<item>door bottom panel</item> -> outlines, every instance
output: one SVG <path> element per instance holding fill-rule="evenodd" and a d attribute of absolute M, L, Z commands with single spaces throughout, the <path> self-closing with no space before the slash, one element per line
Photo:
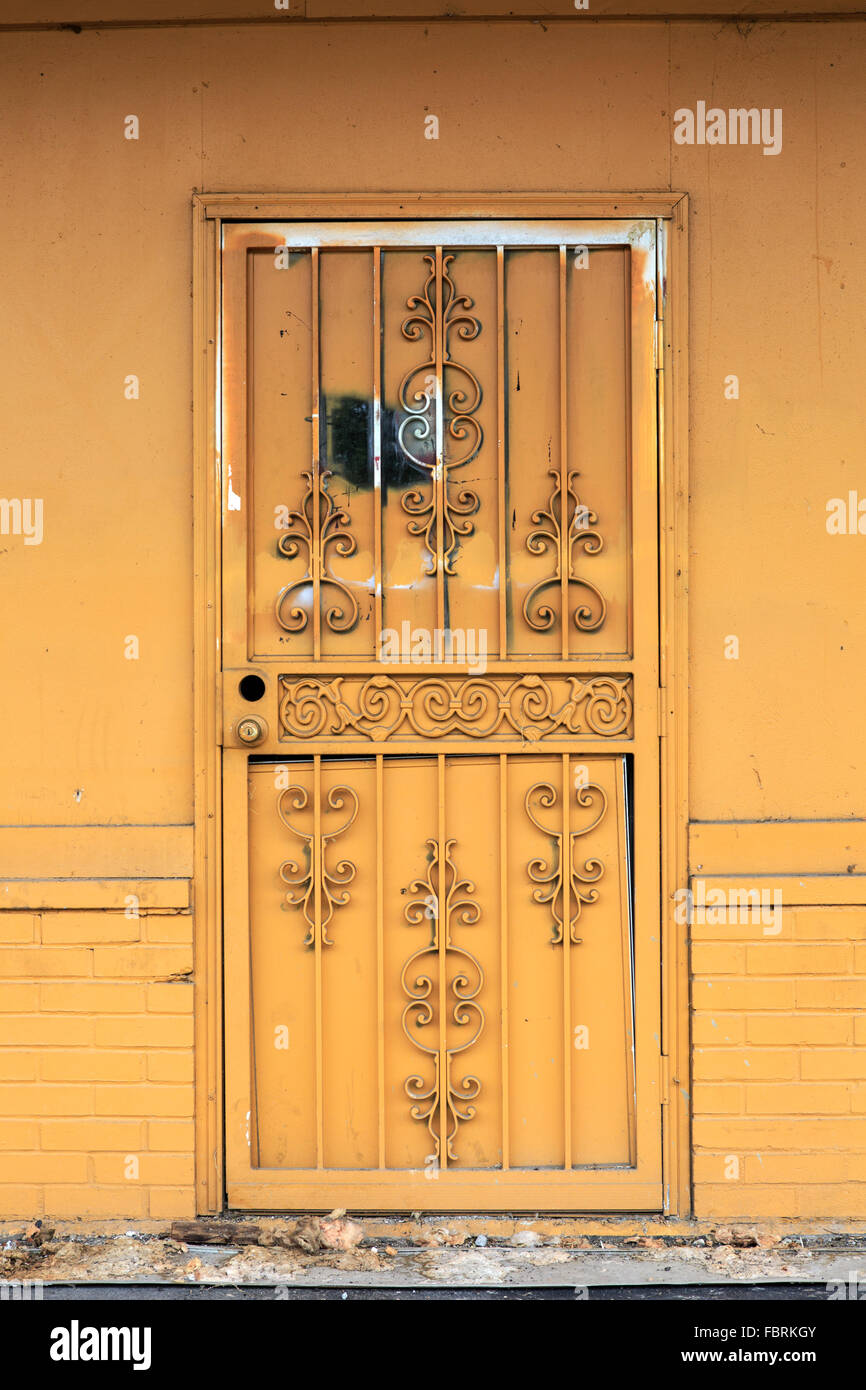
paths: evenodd
<path fill-rule="evenodd" d="M 638 1151 L 634 1044 L 633 919 L 630 880 L 626 759 L 620 755 L 504 754 L 255 760 L 247 764 L 251 1069 L 250 1174 L 229 1174 L 232 1206 L 261 1206 L 264 1190 L 278 1195 L 272 1205 L 429 1208 L 574 1206 L 584 1191 L 589 1204 L 658 1207 L 661 1195 Z"/>

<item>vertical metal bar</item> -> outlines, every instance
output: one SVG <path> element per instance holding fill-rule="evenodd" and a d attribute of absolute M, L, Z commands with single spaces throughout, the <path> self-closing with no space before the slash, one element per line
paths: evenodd
<path fill-rule="evenodd" d="M 324 1165 L 324 1107 L 323 1084 L 323 1016 L 322 959 L 322 863 L 321 788 L 321 755 L 315 754 L 313 760 L 313 799 L 314 819 L 313 852 L 315 948 L 315 1054 L 316 1076 L 316 1138 L 317 1168 L 321 1169 Z"/>
<path fill-rule="evenodd" d="M 498 497 L 499 651 L 500 661 L 507 658 L 507 595 L 509 580 L 507 568 L 506 539 L 506 510 L 507 502 L 506 479 L 506 440 L 505 405 L 506 401 L 505 370 L 505 297 L 504 274 L 504 247 L 497 246 L 497 451 Z"/>
<path fill-rule="evenodd" d="M 507 754 L 500 754 L 499 798 L 500 802 L 499 833 L 500 893 L 499 913 L 500 921 L 501 1053 L 502 1057 L 501 1088 L 502 1143 L 502 1170 L 508 1170 L 510 1166 L 510 1117 L 509 1104 L 510 1066 L 509 1006 L 508 985 L 509 981 L 508 944 L 508 809 L 507 801 L 508 775 Z"/>
<path fill-rule="evenodd" d="M 642 653 L 635 643 L 635 587 L 634 583 L 635 529 L 634 427 L 632 410 L 627 407 L 625 413 L 625 451 L 626 507 L 625 511 L 626 533 L 626 543 L 632 562 L 628 568 L 626 613 L 628 621 L 627 638 L 629 648 L 638 660 Z M 632 291 L 632 261 L 635 257 L 634 251 L 628 250 L 623 267 L 624 335 L 624 385 L 626 402 L 633 402 L 633 384 L 632 361 L 633 346 L 632 337 L 633 296 Z M 652 402 L 653 406 L 657 405 L 658 377 L 656 383 L 656 398 Z M 655 339 L 650 349 L 655 357 Z M 658 485 L 654 479 L 652 484 L 654 491 Z M 654 648 L 658 639 L 653 637 Z M 650 464 L 657 462 L 654 456 Z"/>
<path fill-rule="evenodd" d="M 376 754 L 376 922 L 377 944 L 377 1062 L 378 1165 L 381 1170 L 385 1168 L 385 1006 L 384 983 L 384 760 L 382 754 Z"/>
<path fill-rule="evenodd" d="M 436 536 L 436 578 L 437 626 L 441 631 L 445 626 L 445 580 L 444 563 L 445 539 L 444 535 L 445 519 L 444 383 L 444 312 L 443 253 L 441 245 L 435 248 L 435 325 L 434 332 L 436 461 L 433 488 L 433 495 Z"/>
<path fill-rule="evenodd" d="M 568 753 L 563 753 L 562 761 L 563 834 L 561 856 L 563 911 L 563 1008 L 564 1167 L 570 1170 L 573 1161 L 572 1116 L 571 935 L 571 877 L 572 857 L 570 814 L 570 770 Z M 569 518 L 568 465 L 569 460 L 568 411 L 567 275 L 567 246 L 559 245 L 560 428 L 561 568 L 561 655 L 564 662 L 570 655 L 569 597 L 569 580 L 571 565 L 571 539 Z"/>
<path fill-rule="evenodd" d="M 631 864 L 632 857 L 628 778 L 625 757 L 618 758 L 619 768 L 617 807 L 617 827 L 619 850 L 621 911 L 620 916 L 626 1063 L 628 1106 L 629 1162 L 634 1165 L 636 1161 L 635 1028 L 634 948 L 633 891 Z"/>
<path fill-rule="evenodd" d="M 569 522 L 568 463 L 568 396 L 567 319 L 567 246 L 559 245 L 559 330 L 560 384 L 560 501 L 561 509 L 560 528 L 561 562 L 561 655 L 563 660 L 567 660 L 569 655 L 569 584 L 571 549 L 571 538 Z"/>
<path fill-rule="evenodd" d="M 564 1167 L 569 1170 L 572 1166 L 572 1050 L 573 1044 L 571 1018 L 571 886 L 570 879 L 572 863 L 570 816 L 570 776 L 569 755 L 565 752 L 562 756 L 563 839 L 561 856 L 563 919 L 563 1016 L 564 1040 L 563 1073 L 564 1101 Z"/>
<path fill-rule="evenodd" d="M 311 250 L 312 306 L 312 415 L 312 459 L 313 507 L 311 571 L 313 580 L 313 657 L 317 662 L 321 656 L 321 581 L 323 570 L 323 557 L 321 551 L 320 494 L 321 463 L 320 452 L 320 280 L 319 249 L 314 246 Z"/>
<path fill-rule="evenodd" d="M 248 764 L 246 750 L 225 751 L 222 786 L 225 793 L 226 825 L 234 833 L 227 833 L 224 849 L 224 883 L 225 959 L 226 1045 L 225 1049 L 226 1125 L 225 1135 L 229 1173 L 247 1173 L 253 1166 L 251 1148 L 247 1144 L 244 1119 L 250 1113 L 250 1138 L 253 1133 L 253 1113 L 267 1103 L 263 1095 L 259 1096 L 252 1064 L 255 1018 L 256 980 L 251 969 L 254 933 L 251 912 L 249 845 L 250 832 Z"/>
<path fill-rule="evenodd" d="M 260 1091 L 256 1044 L 257 1032 L 256 1007 L 256 995 L 254 987 L 253 934 L 249 929 L 247 951 L 249 990 L 249 1045 L 250 1067 L 250 1097 L 248 1121 L 249 1153 L 249 1163 L 254 1169 L 260 1165 L 261 1140 L 260 1118 L 261 1114 Z M 250 779 L 253 769 L 248 762 L 246 756 L 242 754 L 242 765 L 244 785 L 244 805 L 249 804 L 252 789 Z M 246 864 L 243 882 L 249 884 L 249 826 L 247 822 L 246 833 L 243 837 L 243 854 Z M 250 928 L 252 924 L 249 920 L 250 910 L 249 894 L 247 897 L 247 921 Z"/>
<path fill-rule="evenodd" d="M 374 655 L 379 653 L 383 620 L 382 524 L 382 255 L 381 246 L 373 248 L 373 463 L 374 511 Z"/>
<path fill-rule="evenodd" d="M 438 785 L 438 848 L 437 913 L 436 922 L 438 949 L 439 979 L 438 999 L 439 1007 L 439 1073 L 440 1167 L 445 1170 L 448 1165 L 448 1087 L 449 1083 L 447 1049 L 447 950 L 450 943 L 450 929 L 447 900 L 446 852 L 445 756 L 441 753 L 437 757 Z"/>
<path fill-rule="evenodd" d="M 244 457 L 234 451 L 226 456 L 234 459 L 234 471 L 229 464 L 229 479 L 233 470 L 236 477 L 235 490 L 248 500 L 254 496 L 253 476 L 255 453 L 254 411 L 252 407 L 252 392 L 245 393 L 245 422 Z M 243 336 L 243 359 L 245 366 L 245 384 L 253 380 L 253 363 L 255 359 L 255 256 L 247 254 L 245 270 L 246 315 L 242 330 Z M 244 659 L 251 659 L 255 648 L 255 571 L 256 555 L 251 535 L 244 534 L 242 557 L 245 561 L 246 574 L 245 595 L 246 618 Z"/>

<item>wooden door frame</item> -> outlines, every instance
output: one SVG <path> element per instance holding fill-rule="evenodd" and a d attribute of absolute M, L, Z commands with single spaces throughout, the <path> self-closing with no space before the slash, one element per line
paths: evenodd
<path fill-rule="evenodd" d="M 205 193 L 193 196 L 193 372 L 194 554 L 194 803 L 195 1177 L 197 1211 L 218 1214 L 225 1206 L 223 1056 L 221 825 L 221 704 L 219 641 L 221 622 L 221 497 L 219 443 L 220 269 L 221 226 L 225 221 L 402 220 L 421 217 L 478 219 L 657 219 L 657 297 L 658 335 L 660 745 L 662 980 L 663 1212 L 683 1216 L 692 1210 L 691 1182 L 689 989 L 687 927 L 674 921 L 674 892 L 687 882 L 688 768 L 687 685 L 688 358 L 687 195 L 676 193 L 534 193 L 530 194 L 400 193 L 335 194 L 302 192 L 285 194 Z"/>

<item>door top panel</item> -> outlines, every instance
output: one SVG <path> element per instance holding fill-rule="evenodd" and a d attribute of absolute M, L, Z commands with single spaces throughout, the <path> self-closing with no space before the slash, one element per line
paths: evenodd
<path fill-rule="evenodd" d="M 223 227 L 224 247 L 247 245 L 303 247 L 372 247 L 376 246 L 429 247 L 438 244 L 453 246 L 553 246 L 578 243 L 589 246 L 608 245 L 630 246 L 647 253 L 655 250 L 657 227 L 655 219 L 539 219 L 471 221 L 441 218 L 382 222 L 354 221 L 225 223 Z M 654 254 L 651 281 L 655 284 Z"/>
<path fill-rule="evenodd" d="M 247 661 L 354 667 L 442 662 L 482 675 L 488 663 L 630 661 L 655 630 L 654 583 L 636 584 L 632 554 L 650 571 L 655 544 L 654 222 L 432 222 L 237 224 L 225 232 L 223 433 L 224 459 L 225 660 L 232 667 Z"/>

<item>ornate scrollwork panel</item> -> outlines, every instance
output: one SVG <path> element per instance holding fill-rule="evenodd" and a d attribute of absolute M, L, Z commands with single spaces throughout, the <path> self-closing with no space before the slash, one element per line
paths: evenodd
<path fill-rule="evenodd" d="M 308 739 L 333 737 L 349 732 L 380 742 L 402 736 L 434 739 L 456 734 L 471 738 L 514 737 L 530 743 L 561 734 L 609 737 L 630 737 L 633 708 L 631 676 L 549 677 L 525 675 L 515 678 L 430 676 L 418 679 L 377 675 L 370 677 L 338 677 L 331 680 L 280 678 L 279 715 L 283 737 Z"/>
<path fill-rule="evenodd" d="M 404 493 L 400 502 L 411 534 L 422 537 L 427 556 L 426 573 L 433 576 L 441 566 L 446 575 L 455 575 L 454 562 L 460 539 L 473 534 L 472 516 L 479 510 L 479 497 L 471 488 L 455 485 L 451 475 L 478 455 L 484 435 L 475 414 L 482 400 L 481 384 L 472 372 L 451 355 L 452 335 L 466 342 L 477 337 L 482 328 L 479 320 L 469 313 L 474 300 L 457 292 L 449 268 L 456 256 L 439 253 L 422 257 L 430 270 L 421 294 L 410 296 L 406 303 L 411 312 L 400 327 L 404 338 L 412 343 L 428 339 L 427 356 L 403 375 L 397 396 L 402 417 L 397 430 L 397 445 L 408 463 L 427 475 L 427 482 Z"/>
<path fill-rule="evenodd" d="M 348 529 L 350 522 L 349 513 L 337 504 L 325 485 L 332 475 L 330 470 L 315 469 L 300 474 L 307 487 L 299 508 L 288 513 L 287 526 L 280 538 L 277 549 L 282 556 L 294 560 L 304 549 L 308 555 L 305 575 L 283 587 L 276 600 L 275 613 L 279 625 L 289 633 L 299 633 L 308 626 L 311 605 L 318 605 L 322 591 L 333 595 L 324 615 L 325 623 L 334 633 L 345 633 L 353 628 L 358 618 L 359 610 L 358 601 L 347 586 L 329 571 L 329 554 L 331 550 L 340 557 L 349 557 L 357 551 L 357 541 Z"/>
<path fill-rule="evenodd" d="M 452 857 L 455 839 L 446 840 L 441 858 L 438 840 L 426 841 L 430 851 L 426 876 L 411 881 L 410 892 L 416 895 L 403 911 L 407 922 L 414 927 L 429 924 L 430 941 L 408 958 L 401 973 L 401 985 L 407 1001 L 402 1014 L 402 1029 L 412 1045 L 429 1059 L 428 1075 L 412 1074 L 404 1081 L 413 1119 L 425 1122 L 434 1144 L 434 1156 L 441 1160 L 443 1138 L 448 1161 L 457 1159 L 454 1142 L 460 1123 L 471 1120 L 477 1112 L 473 1103 L 481 1092 L 481 1080 L 472 1074 L 455 1081 L 453 1060 L 475 1044 L 483 1032 L 486 1014 L 477 1000 L 484 984 L 484 971 L 475 956 L 452 941 L 452 924 L 468 927 L 480 921 L 480 905 L 469 896 L 476 890 L 472 882 L 459 876 Z M 445 1014 L 446 1045 L 443 1050 L 440 1039 L 440 1014 Z M 467 1030 L 458 1042 L 454 1036 L 454 1027 Z"/>
<path fill-rule="evenodd" d="M 552 825 L 539 818 L 561 805 L 558 792 L 550 782 L 539 782 L 530 787 L 525 796 L 525 810 L 532 824 L 553 842 L 553 852 L 549 860 L 534 858 L 527 865 L 528 877 L 536 885 L 531 896 L 536 903 L 549 906 L 553 922 L 551 944 L 562 944 L 564 937 L 567 895 L 569 940 L 580 945 L 582 938 L 576 935 L 577 925 L 583 908 L 597 901 L 600 894 L 595 886 L 604 874 L 604 863 L 596 858 L 587 858 L 581 868 L 574 863 L 574 848 L 577 840 L 588 834 L 601 823 L 607 808 L 607 796 L 602 787 L 593 782 L 577 787 L 575 798 L 577 807 L 595 812 L 585 823 L 569 831 L 568 851 L 564 853 L 565 832 L 561 812 Z"/>
<path fill-rule="evenodd" d="M 598 587 L 576 571 L 578 549 L 582 548 L 587 555 L 597 554 L 603 547 L 603 537 L 595 527 L 599 517 L 580 501 L 576 488 L 577 470 L 570 471 L 567 476 L 565 517 L 563 514 L 563 493 L 561 476 L 555 468 L 547 471 L 554 484 L 547 506 L 532 513 L 533 530 L 527 536 L 526 549 L 535 556 L 553 552 L 555 572 L 534 584 L 524 599 L 523 614 L 528 626 L 536 631 L 549 631 L 558 617 L 549 592 L 555 586 L 562 587 L 563 573 L 569 587 L 574 586 L 584 592 L 571 617 L 578 631 L 591 632 L 601 627 L 606 615 L 606 602 Z M 566 614 L 561 615 L 561 622 L 567 622 Z"/>
<path fill-rule="evenodd" d="M 277 804 L 278 813 L 284 825 L 302 844 L 302 862 L 289 859 L 280 864 L 279 875 L 289 890 L 285 895 L 284 908 L 300 908 L 308 929 L 303 944 L 312 947 L 318 938 L 324 947 L 334 944 L 327 931 L 336 909 L 348 904 L 350 897 L 347 886 L 355 879 L 356 866 L 347 859 L 340 860 L 331 868 L 328 864 L 328 850 L 331 844 L 353 824 L 358 814 L 359 800 L 354 790 L 347 786 L 333 786 L 323 799 L 317 834 L 315 817 L 310 813 L 310 796 L 302 786 L 291 786 L 281 791 Z M 330 811 L 341 812 L 348 806 L 350 811 L 335 825 L 328 815 Z M 292 817 L 306 811 L 305 824 L 297 824 Z"/>

